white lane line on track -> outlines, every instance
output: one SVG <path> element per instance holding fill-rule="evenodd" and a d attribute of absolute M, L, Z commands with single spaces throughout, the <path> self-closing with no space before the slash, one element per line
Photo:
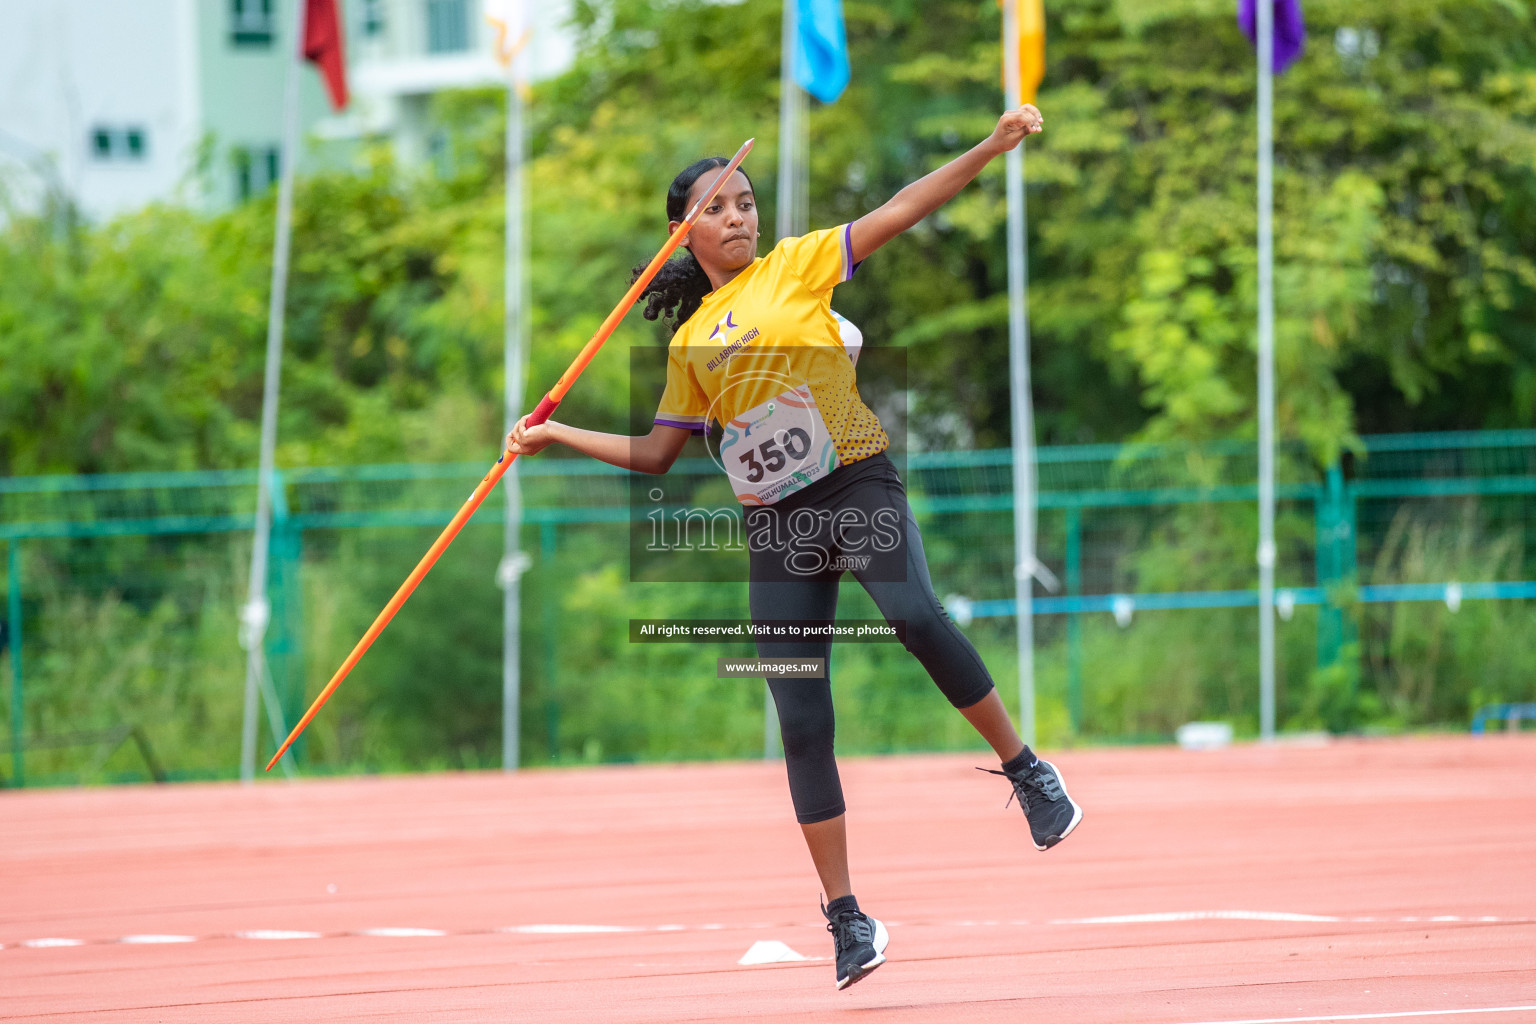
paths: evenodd
<path fill-rule="evenodd" d="M 385 927 L 362 930 L 351 933 L 360 936 L 398 938 L 425 937 L 443 937 L 449 933 L 442 930 L 423 928 Z"/>
<path fill-rule="evenodd" d="M 1267 1018 L 1196 1022 L 1187 1022 L 1187 1024 L 1305 1024 L 1309 1022 L 1322 1022 L 1413 1018 L 1536 1011 L 1536 1004 L 1515 1006 L 1436 1010 L 1408 1011 Z"/>
<path fill-rule="evenodd" d="M 646 929 L 637 926 L 599 925 L 587 924 L 532 924 L 499 928 L 495 930 L 502 933 L 529 934 L 581 934 L 638 932 Z"/>
<path fill-rule="evenodd" d="M 1333 916 L 1270 911 L 1210 910 L 1139 914 L 1052 920 L 1044 923 L 1060 926 L 1171 923 L 1213 920 L 1240 920 L 1286 923 L 1413 923 L 1534 924 L 1536 918 L 1462 915 L 1408 916 Z M 144 934 L 101 940 L 43 937 L 10 943 L 9 948 L 58 948 L 100 943 L 138 945 L 186 943 L 204 940 L 230 938 L 255 941 L 310 939 L 325 938 L 324 933 L 304 930 L 258 929 L 206 936 Z M 645 933 L 762 929 L 793 927 L 795 922 L 753 922 L 734 926 L 721 923 L 642 925 L 578 924 L 547 923 L 506 926 L 493 929 L 494 933 L 535 935 Z M 396 938 L 442 937 L 459 934 L 486 934 L 479 929 L 464 933 L 429 928 L 381 927 L 344 933 L 356 936 Z M 962 920 L 952 921 L 920 922 L 918 926 L 939 927 L 1011 927 L 1031 925 L 1028 920 Z M 886 921 L 887 927 L 907 927 L 907 922 Z M 1314 1018 L 1275 1018 L 1300 1021 Z M 1477 1012 L 1505 1012 L 1501 1009 Z M 1322 1020 L 1357 1018 L 1316 1018 Z"/>
<path fill-rule="evenodd" d="M 1281 912 L 1249 911 L 1191 911 L 1052 920 L 1052 925 L 1121 924 L 1177 922 L 1201 920 L 1240 920 L 1331 923 L 1345 920 L 1339 917 Z"/>
<path fill-rule="evenodd" d="M 1186 911 L 1052 920 L 1046 923 L 1053 925 L 1082 925 L 1159 923 L 1210 920 L 1242 920 L 1305 923 L 1490 923 L 1517 924 L 1536 923 L 1536 918 L 1446 915 L 1428 916 L 1339 916 L 1263 911 L 1222 910 L 1218 911 Z M 992 922 L 956 922 L 961 925 L 974 924 L 986 924 Z"/>

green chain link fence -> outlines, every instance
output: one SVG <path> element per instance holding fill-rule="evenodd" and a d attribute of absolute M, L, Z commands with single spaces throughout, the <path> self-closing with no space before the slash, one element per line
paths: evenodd
<path fill-rule="evenodd" d="M 227 777 L 236 773 L 244 663 L 237 637 L 255 499 L 253 471 L 0 479 L 0 540 L 7 544 L 4 648 L 10 653 L 2 771 L 8 785 L 147 778 Z M 1536 700 L 1536 430 L 1366 438 L 1364 450 L 1319 473 L 1296 451 L 1281 458 L 1278 584 L 1281 727 L 1344 731 L 1466 725 L 1485 704 Z M 1251 442 L 1194 445 L 1078 446 L 1039 450 L 1039 556 L 1063 582 L 1059 593 L 1036 589 L 1039 726 L 1045 744 L 1166 739 L 1183 720 L 1222 717 L 1249 734 L 1257 727 L 1256 458 Z M 523 578 L 523 763 L 745 756 L 762 753 L 762 686 L 714 678 L 714 658 L 751 648 L 628 644 L 628 618 L 746 618 L 745 583 L 637 583 L 626 576 L 632 477 L 591 461 L 544 458 L 520 462 L 530 567 Z M 501 502 L 488 502 L 299 745 L 298 763 L 311 772 L 499 765 Z M 284 722 L 294 721 L 485 470 L 480 464 L 292 468 L 276 480 L 267 657 Z M 1014 687 L 1011 456 L 1007 450 L 909 454 L 904 469 L 936 587 L 1012 701 Z M 839 645 L 833 667 L 843 751 L 968 749 L 976 743 L 905 651 L 883 645 Z M 687 458 L 674 467 L 669 487 L 705 479 L 719 472 L 708 458 Z M 838 614 L 851 618 L 879 617 L 861 589 L 849 583 Z"/>

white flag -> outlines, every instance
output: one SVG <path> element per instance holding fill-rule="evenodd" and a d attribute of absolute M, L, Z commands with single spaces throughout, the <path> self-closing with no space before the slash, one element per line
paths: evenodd
<path fill-rule="evenodd" d="M 495 54 L 499 62 L 509 68 L 520 51 L 526 46 L 531 29 L 526 23 L 527 11 L 526 0 L 484 0 L 484 17 L 496 30 Z"/>

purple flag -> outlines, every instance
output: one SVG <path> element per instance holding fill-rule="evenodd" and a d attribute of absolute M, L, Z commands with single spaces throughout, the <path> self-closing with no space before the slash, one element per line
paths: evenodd
<path fill-rule="evenodd" d="M 1303 51 L 1305 42 L 1305 28 L 1299 0 L 1272 0 L 1274 13 L 1273 63 L 1271 68 L 1275 74 L 1282 73 L 1299 58 Z M 1257 46 L 1257 3 L 1264 0 L 1238 0 L 1238 25 L 1253 45 Z"/>

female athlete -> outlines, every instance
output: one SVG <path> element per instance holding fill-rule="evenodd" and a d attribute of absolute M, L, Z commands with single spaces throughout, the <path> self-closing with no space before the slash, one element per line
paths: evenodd
<path fill-rule="evenodd" d="M 831 293 L 871 254 L 950 200 L 993 159 L 1044 127 L 1039 110 L 1029 104 L 1004 114 L 991 134 L 968 152 L 903 189 L 883 206 L 847 225 L 781 241 L 766 257 L 758 257 L 758 212 L 750 179 L 738 169 L 691 229 L 683 255 L 668 262 L 646 291 L 648 320 L 665 315 L 673 327 L 666 384 L 651 433 L 640 438 L 583 430 L 553 420 L 531 427 L 523 419 L 508 436 L 508 451 L 527 456 L 557 442 L 613 465 L 648 474 L 666 473 L 692 433 L 702 433 L 711 419 L 723 427 L 718 454 L 743 505 L 750 564 L 749 604 L 754 623 L 831 623 L 843 571 L 852 571 L 947 698 L 994 749 L 1024 811 L 1035 847 L 1043 852 L 1071 833 L 1083 817 L 1053 764 L 1037 758 L 1017 734 L 982 660 L 934 596 L 916 523 L 895 466 L 884 453 L 889 439 L 857 391 L 854 358 L 845 342 L 854 329 L 830 309 Z M 823 659 L 820 678 L 768 678 L 779 720 L 792 803 L 828 901 L 822 908 L 834 937 L 837 989 L 847 987 L 884 963 L 888 936 L 883 924 L 859 910 L 849 879 L 843 794 L 834 757 L 829 638 L 758 639 L 759 658 Z M 673 182 L 667 197 L 668 231 L 674 230 L 726 160 L 712 157 L 687 167 Z"/>

